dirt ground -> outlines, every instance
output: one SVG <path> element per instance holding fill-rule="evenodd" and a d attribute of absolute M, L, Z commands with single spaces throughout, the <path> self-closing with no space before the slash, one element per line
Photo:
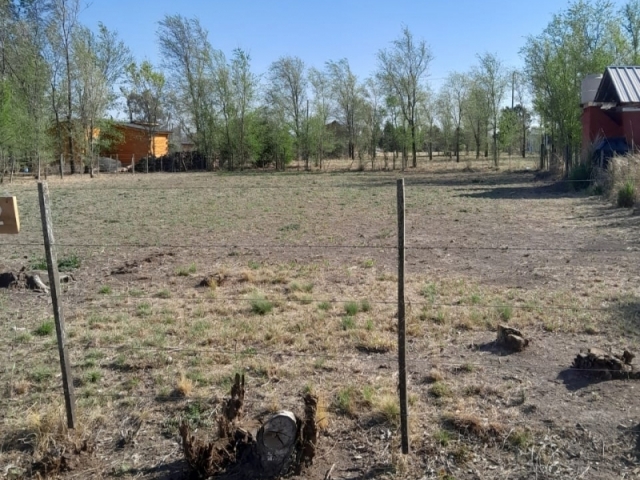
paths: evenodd
<path fill-rule="evenodd" d="M 65 464 L 48 475 L 53 478 L 188 478 L 177 427 L 185 420 L 203 437 L 215 437 L 215 417 L 237 371 L 247 377 L 247 410 L 242 424 L 253 430 L 271 413 L 285 408 L 302 413 L 302 394 L 310 390 L 322 398 L 326 413 L 316 461 L 302 478 L 322 478 L 333 465 L 333 479 L 415 478 L 434 479 L 589 479 L 640 478 L 640 404 L 637 380 L 611 380 L 569 368 L 578 352 L 591 347 L 639 353 L 640 323 L 640 217 L 607 201 L 536 175 L 534 159 L 496 172 L 481 161 L 471 167 L 443 161 L 405 172 L 373 172 L 109 175 L 49 181 L 59 259 L 73 279 L 64 286 L 64 305 L 80 427 L 67 431 L 57 351 L 49 295 L 20 288 L 0 291 L 1 401 L 0 477 L 17 478 L 42 473 L 47 460 L 66 455 Z M 400 455 L 396 331 L 397 256 L 396 179 L 405 178 L 410 456 Z M 35 182 L 23 180 L 0 188 L 18 197 L 23 229 L 21 235 L 0 237 L 0 272 L 42 269 L 43 249 Z M 499 323 L 521 329 L 532 342 L 524 352 L 509 354 L 493 344 Z"/>

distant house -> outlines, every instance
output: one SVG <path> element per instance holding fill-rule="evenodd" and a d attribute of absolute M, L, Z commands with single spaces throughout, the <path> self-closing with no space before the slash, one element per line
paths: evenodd
<path fill-rule="evenodd" d="M 582 87 L 582 141 L 583 151 L 593 150 L 596 158 L 606 164 L 606 160 L 616 154 L 623 154 L 633 151 L 637 151 L 640 143 L 640 66 L 613 66 L 606 69 L 603 75 L 590 75 L 583 80 Z"/>
<path fill-rule="evenodd" d="M 155 157 L 163 156 L 169 154 L 169 138 L 171 131 L 164 128 L 157 128 L 153 133 L 153 138 L 149 140 L 149 129 L 145 125 L 137 123 L 128 123 L 126 124 L 118 124 L 113 127 L 117 132 L 113 144 L 102 152 L 102 155 L 120 160 L 124 166 L 130 165 L 133 160 L 136 163 L 142 159 L 150 156 Z"/>

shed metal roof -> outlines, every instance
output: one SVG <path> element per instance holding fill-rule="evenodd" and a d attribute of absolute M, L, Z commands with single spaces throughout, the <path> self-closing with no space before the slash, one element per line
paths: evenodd
<path fill-rule="evenodd" d="M 640 66 L 613 66 L 606 69 L 598 90 L 594 101 L 598 103 L 639 104 L 640 104 Z"/>

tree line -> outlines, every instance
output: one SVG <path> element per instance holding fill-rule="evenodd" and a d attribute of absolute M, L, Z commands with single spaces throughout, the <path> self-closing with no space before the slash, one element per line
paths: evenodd
<path fill-rule="evenodd" d="M 372 168 L 404 168 L 418 165 L 418 152 L 426 152 L 429 159 L 438 151 L 460 162 L 461 155 L 490 158 L 497 167 L 501 152 L 526 156 L 534 121 L 544 133 L 553 154 L 564 157 L 567 169 L 580 158 L 580 83 L 586 74 L 602 72 L 607 65 L 640 63 L 640 0 L 631 0 L 619 10 L 608 0 L 577 0 L 555 15 L 541 34 L 528 36 L 522 51 L 523 69 L 508 68 L 494 53 L 482 53 L 467 72 L 451 72 L 437 92 L 429 84 L 430 68 L 434 55 L 429 45 L 404 26 L 396 39 L 377 52 L 377 68 L 366 79 L 357 76 L 347 59 L 330 60 L 320 67 L 307 65 L 302 58 L 285 55 L 275 60 L 262 75 L 253 71 L 249 52 L 239 48 L 227 54 L 214 47 L 199 19 L 167 14 L 157 27 L 161 64 L 137 63 L 117 33 L 100 24 L 96 32 L 80 23 L 80 0 L 0 0 L 0 176 L 17 161 L 38 170 L 64 152 L 73 173 L 93 164 L 97 155 L 119 139 L 110 116 L 116 110 L 144 127 L 150 141 L 159 128 L 172 127 L 178 139 L 187 137 L 212 168 L 234 169 L 271 166 L 281 170 L 293 160 L 300 160 L 306 169 L 322 168 L 327 158 L 348 157 L 362 169 L 369 161 Z"/>

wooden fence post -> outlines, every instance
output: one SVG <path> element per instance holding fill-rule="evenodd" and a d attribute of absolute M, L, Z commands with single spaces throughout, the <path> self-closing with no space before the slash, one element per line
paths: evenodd
<path fill-rule="evenodd" d="M 66 343 L 66 338 L 63 309 L 60 300 L 61 291 L 60 282 L 50 208 L 48 184 L 44 182 L 38 182 L 39 200 L 46 258 L 48 267 L 49 283 L 56 329 L 58 348 L 60 360 L 68 427 L 73 430 L 76 424 L 75 407 L 75 398 Z"/>
<path fill-rule="evenodd" d="M 402 453 L 406 455 L 409 451 L 408 418 L 407 381 L 406 356 L 406 333 L 405 310 L 405 204 L 404 178 L 397 181 L 397 203 L 398 225 L 398 351 L 399 373 L 399 393 L 400 401 L 401 433 Z"/>

